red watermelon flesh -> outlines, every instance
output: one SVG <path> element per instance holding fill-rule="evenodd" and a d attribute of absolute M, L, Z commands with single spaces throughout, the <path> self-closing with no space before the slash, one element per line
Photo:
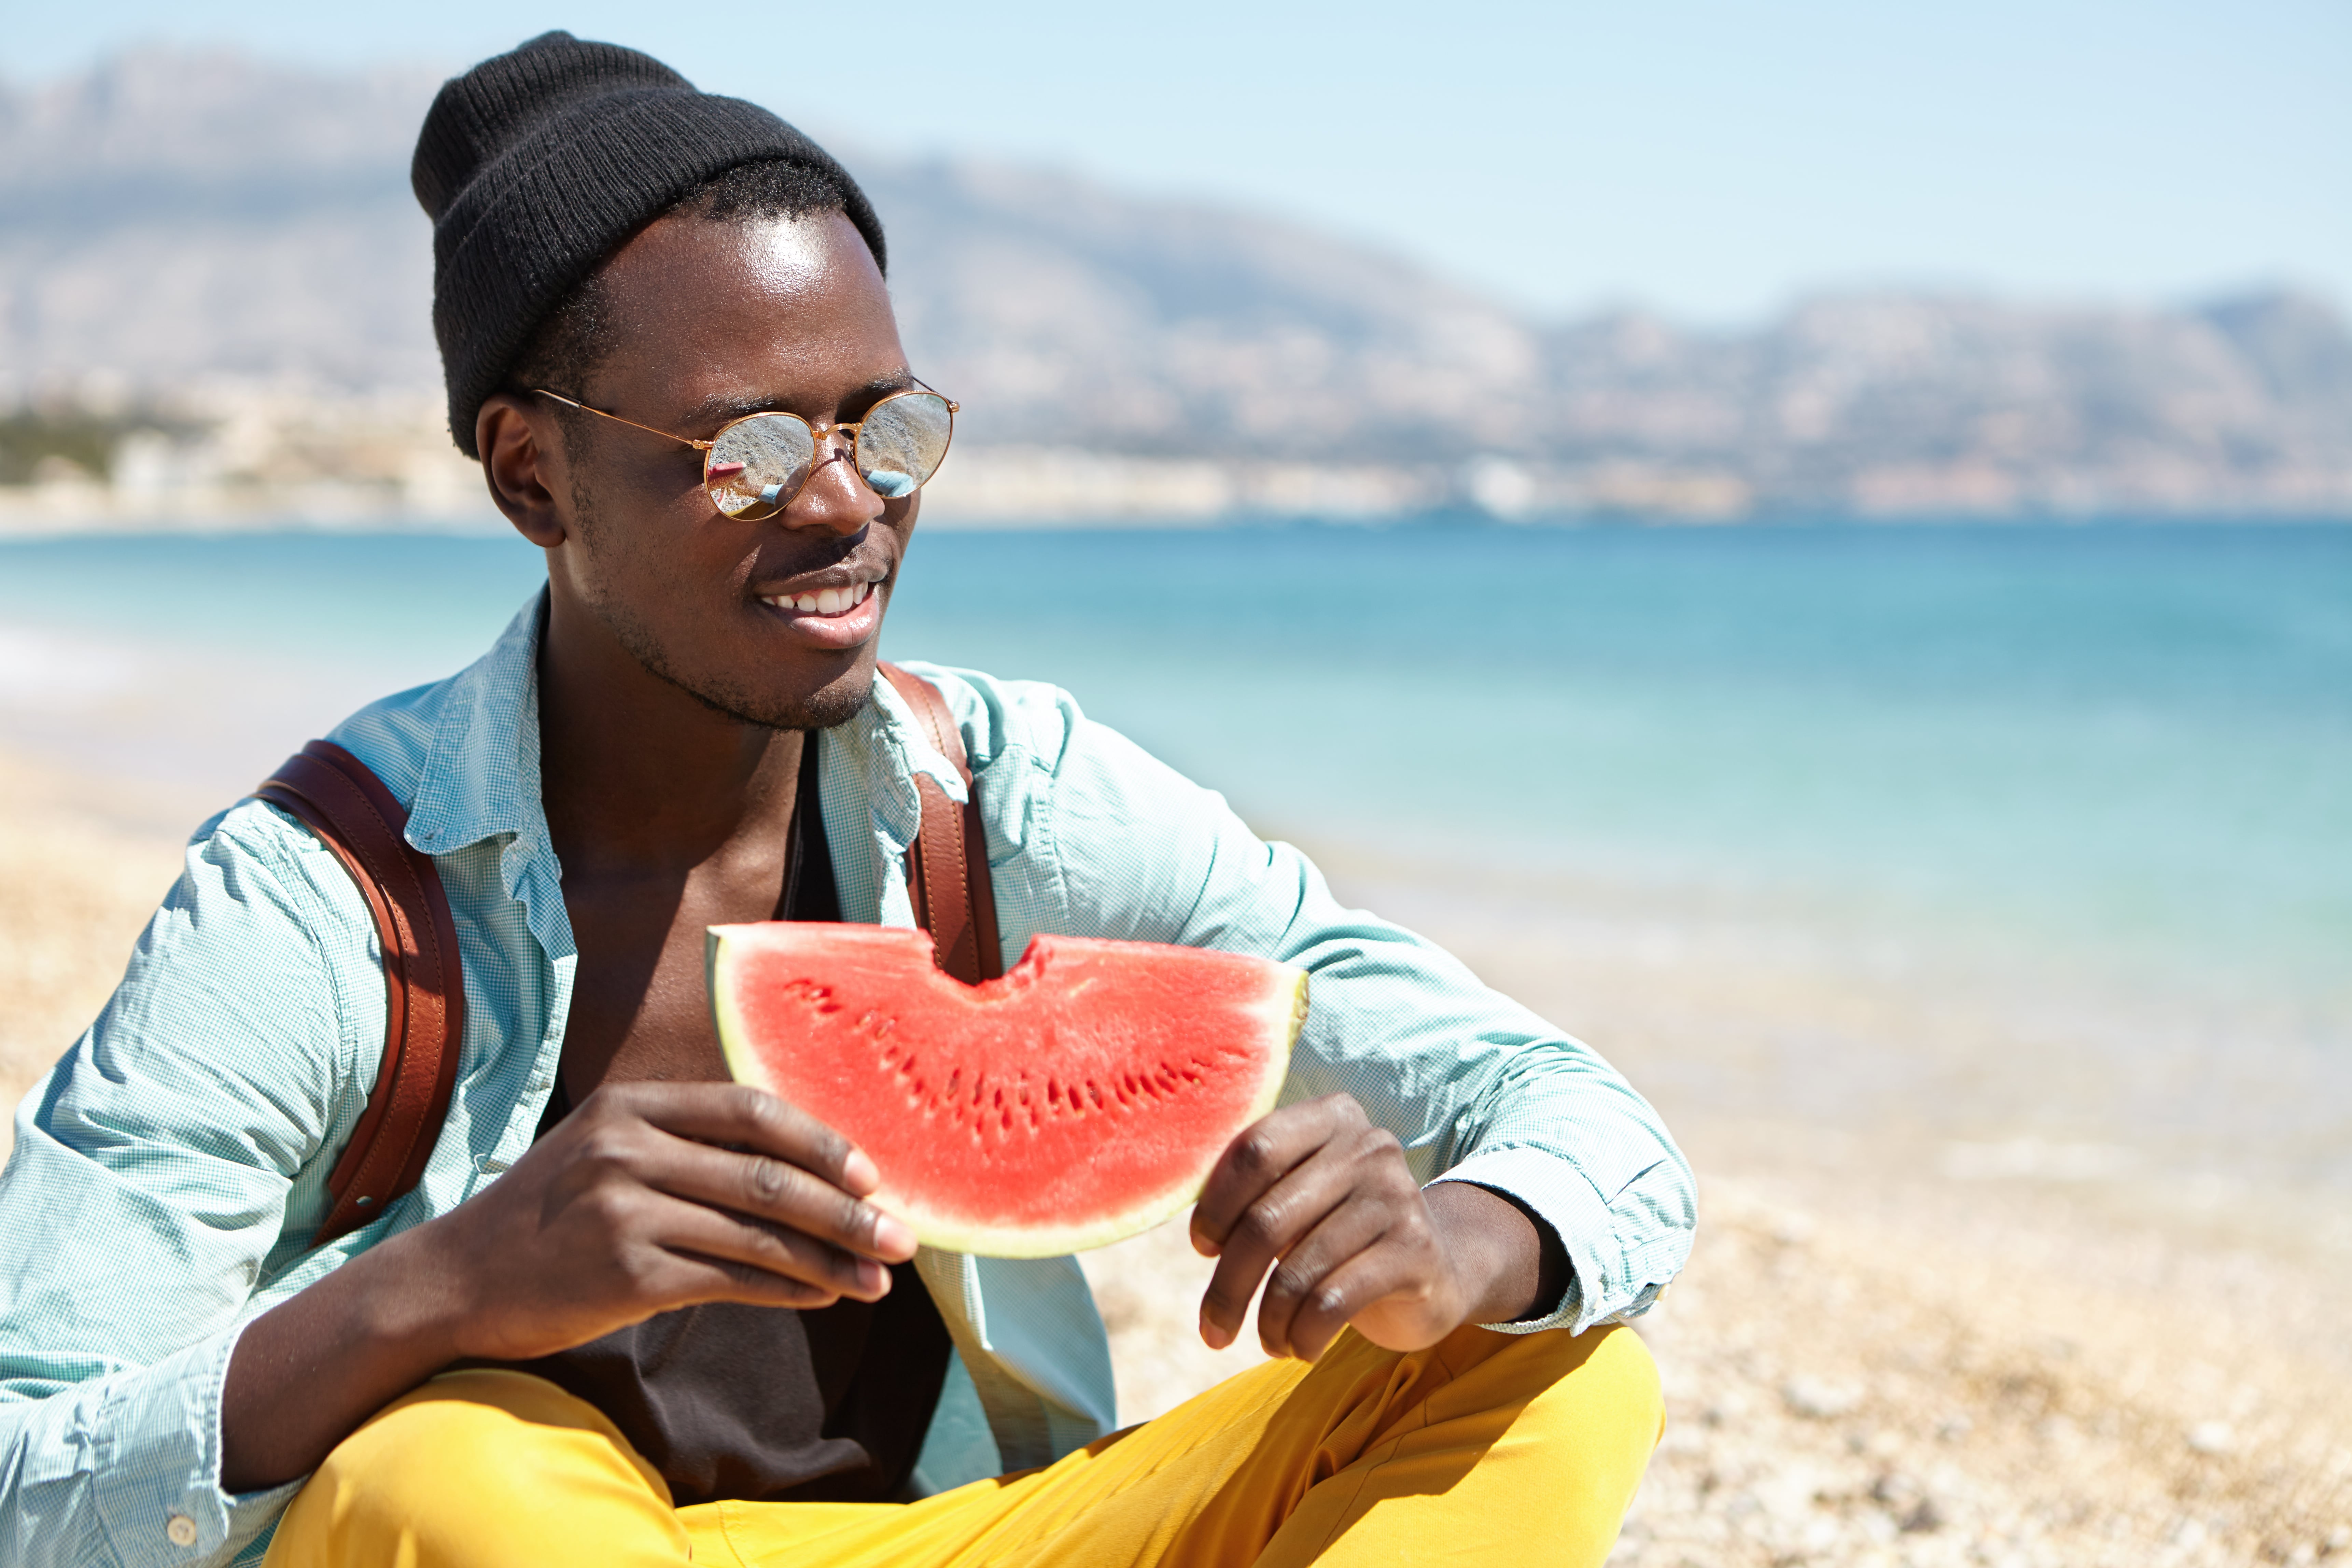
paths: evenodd
<path fill-rule="evenodd" d="M 1190 948 L 1039 934 L 1005 976 L 969 987 L 936 968 L 929 938 L 919 931 L 850 924 L 767 922 L 710 927 L 709 976 L 718 1031 L 734 1078 L 766 1089 L 844 1133 L 873 1158 L 883 1182 L 877 1204 L 905 1219 L 926 1246 L 1006 1258 L 1054 1256 L 1107 1244 L 1151 1226 L 1191 1202 L 1231 1139 L 1274 1107 L 1306 1009 L 1306 972 L 1274 961 Z"/>

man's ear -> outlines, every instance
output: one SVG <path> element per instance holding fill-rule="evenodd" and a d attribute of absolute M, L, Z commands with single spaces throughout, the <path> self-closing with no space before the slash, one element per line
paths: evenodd
<path fill-rule="evenodd" d="M 569 497 L 568 455 L 554 415 L 545 407 L 509 393 L 498 393 L 488 399 L 478 412 L 476 436 L 487 486 L 495 504 L 521 535 L 541 548 L 552 548 L 566 542 L 569 532 L 568 507 L 560 505 L 557 497 Z"/>

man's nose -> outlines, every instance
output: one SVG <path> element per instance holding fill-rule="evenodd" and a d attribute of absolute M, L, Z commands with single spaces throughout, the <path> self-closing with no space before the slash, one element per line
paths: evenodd
<path fill-rule="evenodd" d="M 787 525 L 798 528 L 822 528 L 845 535 L 854 534 L 882 519 L 885 500 L 865 483 L 856 469 L 853 453 L 836 440 L 829 440 L 801 490 L 782 516 Z"/>

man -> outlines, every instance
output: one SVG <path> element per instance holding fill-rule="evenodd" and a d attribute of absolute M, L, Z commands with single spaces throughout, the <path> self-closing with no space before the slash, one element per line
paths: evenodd
<path fill-rule="evenodd" d="M 1654 1373 L 1621 1320 L 1645 1308 L 1684 1258 L 1693 1209 L 1687 1168 L 1648 1108 L 1607 1066 L 1402 930 L 1336 906 L 1311 867 L 1045 688 L 931 667 L 977 777 L 1005 952 L 1045 931 L 1261 952 L 1313 971 L 1312 1009 L 1281 1105 L 1223 1155 L 1191 1221 L 1195 1247 L 1217 1258 L 1200 1331 L 1220 1347 L 1255 1322 L 1271 1361 L 1149 1426 L 1114 1436 L 1105 1337 L 1074 1261 L 1006 1262 L 930 1253 L 872 1205 L 873 1163 L 827 1127 L 724 1076 L 703 991 L 704 928 L 772 917 L 914 923 L 902 878 L 921 773 L 959 800 L 964 788 L 875 668 L 877 636 L 950 415 L 905 363 L 884 282 L 881 226 L 840 166 L 762 110 L 700 94 L 646 56 L 552 33 L 450 82 L 425 121 L 414 181 L 436 226 L 436 313 L 455 433 L 515 528 L 547 552 L 549 586 L 468 671 L 365 709 L 334 732 L 408 807 L 407 840 L 435 858 L 457 921 L 468 1012 L 455 1094 L 420 1184 L 366 1227 L 315 1247 L 329 1171 L 367 1101 L 385 1026 L 370 917 L 345 872 L 289 816 L 250 800 L 206 824 L 109 1008 L 23 1107 L 0 1200 L 0 1559 L 19 1563 L 1371 1563 L 1457 1559 L 1592 1563 L 1603 1557 L 1659 1430 Z"/>

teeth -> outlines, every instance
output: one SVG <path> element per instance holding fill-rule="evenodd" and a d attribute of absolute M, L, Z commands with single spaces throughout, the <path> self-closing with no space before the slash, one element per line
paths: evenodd
<path fill-rule="evenodd" d="M 864 603 L 875 586 L 870 581 L 842 588 L 831 588 L 801 595 L 770 596 L 763 601 L 778 607 L 829 616 L 839 614 Z"/>

